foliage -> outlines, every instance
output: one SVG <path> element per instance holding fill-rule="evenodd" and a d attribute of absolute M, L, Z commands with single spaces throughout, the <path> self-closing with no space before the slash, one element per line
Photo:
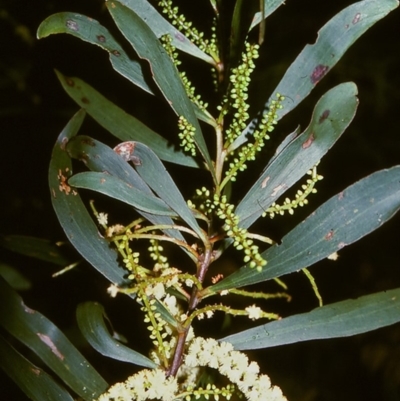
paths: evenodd
<path fill-rule="evenodd" d="M 92 18 L 69 12 L 55 14 L 43 21 L 38 30 L 38 37 L 43 38 L 56 33 L 67 33 L 107 50 L 114 70 L 148 93 L 164 97 L 176 117 L 176 140 L 172 142 L 121 109 L 79 78 L 57 75 L 65 91 L 81 108 L 71 119 L 59 136 L 53 150 L 49 173 L 49 182 L 53 206 L 68 239 L 81 255 L 110 282 L 109 295 L 125 294 L 140 305 L 153 347 L 147 357 L 120 343 L 108 330 L 103 307 L 94 301 L 78 305 L 77 316 L 79 328 L 92 347 L 105 356 L 147 368 L 110 387 L 61 332 L 41 314 L 26 307 L 18 295 L 2 281 L 1 306 L 13 310 L 12 314 L 2 314 L 1 324 L 11 339 L 16 338 L 30 348 L 63 383 L 59 382 L 23 356 L 7 338 L 1 338 L 2 365 L 6 369 L 14 359 L 20 368 L 7 372 L 33 400 L 55 399 L 72 400 L 67 387 L 84 400 L 209 399 L 230 398 L 240 394 L 249 400 L 286 399 L 280 390 L 239 350 L 263 348 L 312 339 L 349 336 L 399 322 L 399 289 L 379 293 L 320 307 L 314 311 L 281 319 L 276 313 L 261 309 L 256 303 L 258 299 L 291 298 L 279 277 L 309 266 L 336 253 L 379 227 L 400 209 L 400 165 L 379 171 L 357 182 L 327 201 L 277 243 L 264 235 L 250 231 L 255 222 L 293 214 L 297 208 L 307 205 L 322 178 L 317 171 L 318 163 L 344 132 L 354 117 L 358 104 L 356 84 L 350 82 L 337 85 L 322 96 L 315 106 L 309 125 L 304 131 L 289 134 L 254 180 L 240 200 L 237 195 L 238 182 L 250 163 L 261 158 L 267 142 L 280 120 L 306 98 L 355 41 L 376 22 L 398 6 L 398 0 L 365 0 L 351 5 L 332 18 L 320 31 L 316 43 L 305 47 L 286 72 L 260 112 L 251 118 L 249 87 L 263 37 L 263 21 L 284 2 L 280 0 L 261 2 L 261 11 L 248 20 L 242 0 L 236 1 L 228 34 L 221 29 L 219 23 L 228 17 L 220 10 L 218 1 L 210 1 L 215 16 L 210 32 L 205 34 L 194 27 L 170 0 L 161 0 L 154 6 L 146 0 L 111 0 L 106 3 L 107 11 L 138 57 L 133 59 L 125 43 L 120 43 L 110 31 Z M 252 320 L 265 319 L 273 321 L 237 333 L 218 341 L 197 336 L 193 329 L 193 321 L 211 318 L 218 311 Z M 180 60 L 181 51 L 211 66 L 218 105 L 208 104 L 192 84 Z M 201 182 L 191 197 L 183 194 L 163 162 L 175 163 L 187 175 L 192 169 L 200 170 Z M 87 113 L 121 142 L 114 149 L 86 135 L 77 135 Z M 81 196 L 87 189 L 129 205 L 129 215 L 116 223 L 110 223 L 120 218 L 113 210 L 99 210 L 96 202 L 86 203 Z M 230 251 L 243 260 L 244 266 L 226 277 L 214 269 L 215 262 L 224 256 Z M 259 292 L 241 288 L 274 279 L 285 291 L 275 293 Z M 244 308 L 233 308 L 224 296 L 230 293 L 238 297 L 253 298 Z M 206 369 L 216 370 L 230 382 L 226 385 L 219 380 L 203 379 Z M 179 266 L 169 256 L 174 246 L 181 254 Z M 304 270 L 320 300 L 318 289 L 308 270 Z M 9 237 L 5 246 L 14 247 L 18 239 Z M 296 191 L 292 199 L 285 193 L 293 186 Z M 245 36 L 241 35 L 243 25 L 249 20 Z M 21 252 L 31 252 L 30 246 L 24 246 Z M 45 252 L 38 252 L 37 256 L 44 258 Z M 89 171 L 83 171 L 81 161 Z"/>

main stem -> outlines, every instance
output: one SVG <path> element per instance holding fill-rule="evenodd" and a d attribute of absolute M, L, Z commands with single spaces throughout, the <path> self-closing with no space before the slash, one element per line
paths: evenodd
<path fill-rule="evenodd" d="M 183 356 L 186 340 L 189 331 L 189 327 L 185 327 L 178 330 L 178 338 L 176 348 L 175 348 L 173 360 L 171 365 L 167 372 L 167 376 L 175 376 L 177 373 L 182 363 Z M 206 248 L 205 252 L 201 255 L 202 259 L 197 272 L 197 277 L 201 283 L 204 281 L 205 275 L 212 260 L 212 249 L 211 245 Z M 188 313 L 194 310 L 201 298 L 198 295 L 198 290 L 197 286 L 193 286 L 193 288 L 188 308 Z"/>

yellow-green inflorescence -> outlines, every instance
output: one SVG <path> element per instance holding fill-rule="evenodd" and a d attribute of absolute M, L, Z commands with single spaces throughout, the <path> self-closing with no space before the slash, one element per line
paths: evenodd
<path fill-rule="evenodd" d="M 180 139 L 180 144 L 183 149 L 188 152 L 193 156 L 197 155 L 196 154 L 195 133 L 195 127 L 187 121 L 187 120 L 184 116 L 180 116 L 178 122 L 178 127 L 180 131 L 178 135 Z"/>
<path fill-rule="evenodd" d="M 195 44 L 199 47 L 199 49 L 208 54 L 216 61 L 219 61 L 218 52 L 218 47 L 216 41 L 215 29 L 213 32 L 210 40 L 204 38 L 204 33 L 199 31 L 193 26 L 192 22 L 187 21 L 185 16 L 179 13 L 178 7 L 174 6 L 172 0 L 162 0 L 158 2 L 162 9 L 163 13 L 166 14 L 171 21 L 173 25 L 189 39 Z"/>
<path fill-rule="evenodd" d="M 260 47 L 256 44 L 251 44 L 247 42 L 245 44 L 245 50 L 242 56 L 242 63 L 231 71 L 230 80 L 230 89 L 227 97 L 223 100 L 222 105 L 218 107 L 222 116 L 227 115 L 231 108 L 234 109 L 233 119 L 229 127 L 225 132 L 226 142 L 225 147 L 228 147 L 240 134 L 246 126 L 249 116 L 248 112 L 249 106 L 248 101 L 248 89 L 251 79 L 250 77 L 255 67 L 254 60 L 259 57 L 258 48 Z"/>
<path fill-rule="evenodd" d="M 317 165 L 311 169 L 306 173 L 311 177 L 307 179 L 306 183 L 301 186 L 302 190 L 298 189 L 295 195 L 295 199 L 292 200 L 288 198 L 285 198 L 284 202 L 280 205 L 274 202 L 262 215 L 263 217 L 268 216 L 272 218 L 276 215 L 283 215 L 287 211 L 290 215 L 294 214 L 294 210 L 299 206 L 301 207 L 308 204 L 308 195 L 318 192 L 314 185 L 318 182 L 323 179 L 323 176 L 317 174 Z"/>
<path fill-rule="evenodd" d="M 247 167 L 247 161 L 254 161 L 257 153 L 261 151 L 265 144 L 265 141 L 269 139 L 268 133 L 272 132 L 277 122 L 277 110 L 281 109 L 284 98 L 285 97 L 278 93 L 276 95 L 276 100 L 272 100 L 269 105 L 268 110 L 262 117 L 261 121 L 257 129 L 253 133 L 252 135 L 254 142 L 244 144 L 237 152 L 233 159 L 229 164 L 229 167 L 226 172 L 226 176 L 221 185 L 222 187 L 229 181 L 235 181 L 239 171 L 244 171 Z"/>
<path fill-rule="evenodd" d="M 239 227 L 239 218 L 234 212 L 234 205 L 228 203 L 225 195 L 220 196 L 218 195 L 214 195 L 213 203 L 216 207 L 216 215 L 225 222 L 223 228 L 228 236 L 234 240 L 233 244 L 236 249 L 244 252 L 244 262 L 249 264 L 252 268 L 256 267 L 260 271 L 267 262 L 260 255 L 258 246 L 253 243 L 253 240 L 247 237 L 247 229 Z"/>

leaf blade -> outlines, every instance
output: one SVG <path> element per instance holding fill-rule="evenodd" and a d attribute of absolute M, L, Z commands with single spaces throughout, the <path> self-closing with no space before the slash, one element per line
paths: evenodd
<path fill-rule="evenodd" d="M 51 198 L 53 206 L 59 221 L 67 237 L 74 247 L 84 258 L 111 282 L 118 285 L 123 285 L 128 282 L 125 278 L 127 272 L 119 266 L 117 259 L 117 253 L 109 248 L 108 242 L 98 234 L 98 230 L 81 199 L 79 195 L 73 193 L 67 183 L 67 179 L 73 173 L 71 160 L 66 150 L 66 146 L 69 140 L 76 135 L 83 121 L 85 114 L 84 110 L 80 110 L 70 120 L 59 136 L 53 149 L 52 156 L 49 168 L 49 185 L 51 193 Z"/>
<path fill-rule="evenodd" d="M 197 163 L 193 158 L 174 148 L 174 146 L 164 138 L 149 128 L 143 123 L 108 100 L 88 84 L 76 77 L 67 77 L 56 70 L 57 76 L 68 95 L 82 108 L 103 127 L 116 137 L 122 141 L 136 140 L 144 143 L 151 147 L 158 156 L 163 160 L 190 167 L 198 167 Z"/>
<path fill-rule="evenodd" d="M 0 335 L 0 365 L 4 371 L 32 401 L 42 401 L 48 399 L 56 401 L 73 401 L 72 396 L 49 375 L 42 369 L 36 366 L 22 355 Z"/>
<path fill-rule="evenodd" d="M 327 22 L 319 31 L 317 40 L 314 44 L 306 46 L 287 70 L 285 74 L 265 104 L 265 108 L 274 99 L 278 92 L 286 97 L 282 103 L 283 108 L 277 111 L 278 120 L 295 108 L 312 90 L 317 84 L 335 65 L 354 42 L 371 27 L 399 5 L 398 0 L 365 0 L 353 4 L 344 9 Z M 251 133 L 258 122 L 255 118 L 246 128 L 243 135 Z M 268 4 L 266 4 L 266 12 L 268 9 Z"/>
<path fill-rule="evenodd" d="M 295 315 L 241 332 L 220 340 L 232 343 L 237 350 L 265 348 L 304 341 L 352 336 L 394 324 L 400 322 L 400 289 L 394 289 L 354 299 L 347 300 L 324 306 L 302 314 Z"/>
<path fill-rule="evenodd" d="M 258 179 L 239 204 L 235 212 L 239 218 L 241 227 L 248 227 L 261 216 L 263 212 L 289 188 L 320 160 L 339 138 L 348 126 L 354 117 L 358 103 L 356 86 L 352 83 L 344 83 L 333 88 L 323 95 L 315 107 L 310 124 L 304 132 L 291 142 L 275 157 L 268 164 Z"/>
<path fill-rule="evenodd" d="M 326 202 L 284 237 L 279 245 L 274 245 L 261 254 L 268 263 L 261 273 L 245 266 L 241 268 L 215 285 L 210 287 L 209 291 L 214 292 L 254 284 L 287 274 L 309 266 L 363 237 L 378 228 L 395 215 L 400 208 L 400 165 L 389 169 L 379 171 L 357 182 Z"/>
<path fill-rule="evenodd" d="M 197 120 L 194 108 L 186 93 L 186 91 L 180 78 L 177 69 L 152 31 L 139 15 L 116 0 L 106 3 L 109 11 L 116 24 L 126 38 L 130 43 L 140 58 L 147 61 L 150 65 L 151 73 L 154 81 L 175 113 L 179 116 L 184 116 L 187 120 L 194 128 L 194 140 L 208 167 L 211 173 L 215 175 L 214 168 L 199 124 Z"/>
<path fill-rule="evenodd" d="M 156 36 L 158 38 L 164 35 L 170 35 L 172 41 L 172 45 L 178 49 L 198 58 L 203 60 L 212 65 L 215 65 L 214 60 L 200 49 L 161 15 L 147 0 L 120 0 L 121 4 L 122 4 L 130 9 L 140 16 L 148 25 Z"/>
<path fill-rule="evenodd" d="M 147 82 L 144 76 L 142 66 L 137 60 L 132 60 L 114 38 L 110 32 L 97 21 L 84 15 L 68 12 L 62 12 L 50 16 L 43 21 L 40 25 L 37 32 L 37 38 L 40 39 L 47 37 L 53 34 L 64 33 L 69 34 L 89 43 L 98 46 L 109 53 L 109 57 L 113 68 L 123 76 L 148 93 L 153 94 L 153 91 Z"/>
<path fill-rule="evenodd" d="M 88 172 L 76 174 L 68 180 L 69 184 L 74 187 L 87 189 L 98 192 L 110 197 L 121 201 L 138 209 L 147 213 L 166 216 L 176 216 L 176 213 L 171 210 L 162 200 L 154 196 L 150 196 L 139 190 L 128 185 L 123 181 L 106 173 Z"/>
<path fill-rule="evenodd" d="M 86 302 L 77 306 L 77 319 L 78 325 L 83 335 L 93 348 L 103 355 L 118 360 L 149 368 L 155 368 L 158 366 L 155 363 L 145 356 L 127 347 L 112 337 L 107 328 L 104 319 L 106 316 L 104 309 L 101 305 L 95 302 Z"/>
<path fill-rule="evenodd" d="M 7 283 L 0 277 L 0 325 L 13 336 L 24 344 L 41 358 L 44 363 L 50 368 L 72 389 L 83 398 L 88 401 L 92 400 L 94 396 L 98 396 L 106 390 L 108 385 L 104 380 L 80 353 L 60 330 L 50 321 L 38 312 L 27 307 L 20 296 L 6 284 Z"/>

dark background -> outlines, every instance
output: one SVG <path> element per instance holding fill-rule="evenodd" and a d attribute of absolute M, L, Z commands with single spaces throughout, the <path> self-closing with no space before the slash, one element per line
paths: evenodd
<path fill-rule="evenodd" d="M 112 70 L 105 52 L 73 37 L 58 35 L 39 41 L 35 40 L 35 32 L 40 22 L 50 14 L 60 11 L 73 11 L 92 16 L 109 27 L 113 26 L 101 0 L 4 1 L 0 3 L 1 88 L 0 107 L 0 189 L 0 233 L 29 235 L 56 240 L 65 239 L 51 207 L 47 181 L 47 170 L 52 147 L 59 132 L 78 108 L 63 91 L 53 72 L 55 67 L 65 74 L 82 78 L 127 111 L 138 117 L 158 132 L 170 136 L 172 117 L 164 103 L 140 92 Z M 300 123 L 304 129 L 310 118 L 312 107 L 324 92 L 341 82 L 355 81 L 359 88 L 360 105 L 356 118 L 338 143 L 321 162 L 319 171 L 325 178 L 318 186 L 319 191 L 308 207 L 289 219 L 274 220 L 271 229 L 276 239 L 282 236 L 321 203 L 357 180 L 379 169 L 390 167 L 400 162 L 400 11 L 396 10 L 379 22 L 354 44 L 339 63 L 304 102 L 279 125 L 271 145 L 272 149 L 284 135 L 293 130 Z M 400 399 L 400 329 L 399 324 L 352 338 L 303 343 L 256 352 L 251 355 L 283 390 L 290 401 L 371 400 L 394 401 Z M 19 268 L 31 281 L 32 287 L 22 295 L 29 306 L 40 311 L 60 326 L 75 341 L 80 342 L 74 323 L 74 311 L 78 302 L 94 299 L 107 304 L 107 311 L 117 329 L 128 337 L 133 347 L 145 344 L 145 331 L 141 332 L 136 313 L 137 307 L 128 300 L 118 298 L 110 302 L 104 294 L 107 283 L 92 269 L 84 265 L 57 279 L 50 278 L 56 267 L 1 250 L 0 262 Z M 311 269 L 326 304 L 400 286 L 400 251 L 399 240 L 400 216 L 398 215 L 381 229 L 342 251 L 338 262 L 324 261 Z M 289 0 L 267 21 L 266 36 L 251 92 L 255 110 L 276 86 L 285 70 L 307 43 L 314 43 L 317 32 L 324 23 L 352 1 Z M 299 273 L 285 278 L 293 298 L 292 303 L 282 306 L 282 302 L 267 306 L 284 316 L 309 310 L 318 305 L 306 278 Z M 87 347 L 85 353 L 99 371 L 111 382 L 114 376 L 121 379 L 130 373 L 130 368 L 99 357 Z M 177 1 L 198 26 L 205 26 L 210 16 L 208 2 L 203 0 Z M 208 70 L 202 63 L 187 61 L 192 70 L 190 78 L 202 88 L 207 88 Z M 1 373 L 1 400 L 25 400 L 20 391 Z M 99 138 L 114 146 L 117 141 L 88 119 L 83 128 L 83 133 Z M 180 188 L 192 189 L 192 171 L 187 171 L 187 177 L 177 176 Z M 209 323 L 219 335 L 220 323 L 216 320 Z M 237 321 L 231 331 L 238 331 L 242 322 Z M 227 268 L 236 266 L 233 260 Z M 69 257 L 77 259 L 72 251 Z"/>

